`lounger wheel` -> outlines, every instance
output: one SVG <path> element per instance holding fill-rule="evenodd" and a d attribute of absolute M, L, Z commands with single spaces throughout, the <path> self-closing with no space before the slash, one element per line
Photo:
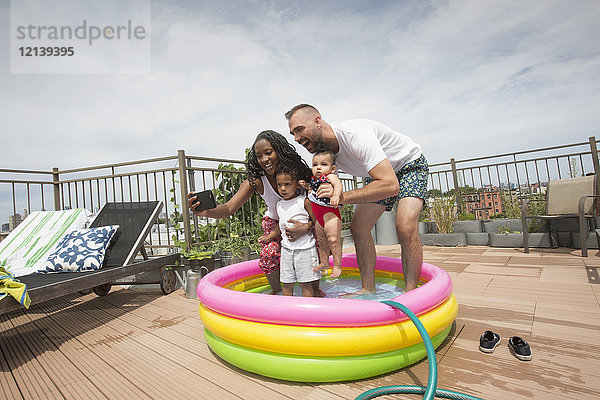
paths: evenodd
<path fill-rule="evenodd" d="M 83 295 L 84 295 L 88 294 L 92 292 L 93 288 L 87 288 L 89 289 L 80 290 L 79 293 Z"/>
<path fill-rule="evenodd" d="M 104 296 L 108 294 L 111 289 L 112 285 L 111 283 L 108 283 L 104 284 L 93 287 L 93 289 L 92 289 L 95 294 L 99 296 Z"/>
<path fill-rule="evenodd" d="M 161 275 L 161 279 L 160 286 L 161 290 L 164 294 L 168 294 L 172 293 L 175 289 L 176 283 L 176 278 L 175 273 L 173 270 L 169 269 L 164 271 L 165 272 Z"/>

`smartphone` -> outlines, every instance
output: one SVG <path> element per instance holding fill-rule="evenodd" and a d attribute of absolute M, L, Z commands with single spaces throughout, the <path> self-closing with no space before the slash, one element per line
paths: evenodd
<path fill-rule="evenodd" d="M 213 193 L 211 190 L 204 190 L 206 191 L 197 192 L 192 195 L 196 197 L 196 201 L 191 205 L 193 206 L 199 203 L 200 205 L 193 210 L 197 211 L 201 211 L 214 208 L 216 207 L 216 205 Z"/>

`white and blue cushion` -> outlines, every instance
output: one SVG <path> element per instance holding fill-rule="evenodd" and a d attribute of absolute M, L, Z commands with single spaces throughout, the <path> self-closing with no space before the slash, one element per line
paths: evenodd
<path fill-rule="evenodd" d="M 104 260 L 105 252 L 119 225 L 111 225 L 102 227 L 75 230 L 67 234 L 56 247 L 38 272 L 51 272 L 74 271 L 96 270 L 101 268 Z"/>

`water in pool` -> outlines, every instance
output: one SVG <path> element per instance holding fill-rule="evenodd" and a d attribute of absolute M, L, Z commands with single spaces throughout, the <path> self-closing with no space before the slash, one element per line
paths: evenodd
<path fill-rule="evenodd" d="M 404 293 L 404 289 L 396 285 L 396 280 L 385 280 L 377 279 L 376 284 L 376 294 L 370 294 L 352 295 L 349 293 L 354 293 L 361 289 L 361 281 L 357 279 L 342 278 L 332 279 L 325 277 L 321 279 L 320 289 L 325 292 L 327 298 L 336 298 L 355 299 L 379 301 L 390 300 Z M 302 296 L 301 289 L 297 283 L 294 288 L 294 296 Z M 270 287 L 267 286 L 263 292 L 270 292 Z"/>

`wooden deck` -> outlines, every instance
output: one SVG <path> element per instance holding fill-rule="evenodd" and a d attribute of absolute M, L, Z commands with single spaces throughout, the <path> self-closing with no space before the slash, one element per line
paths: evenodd
<path fill-rule="evenodd" d="M 181 289 L 167 296 L 162 295 L 158 289 L 117 290 L 102 298 L 93 295 L 71 295 L 33 307 L 27 312 L 17 311 L 0 316 L 0 398 L 13 399 L 61 398 L 86 399 L 352 399 L 366 390 L 385 385 L 408 384 L 426 385 L 427 363 L 423 361 L 408 368 L 376 378 L 353 382 L 329 384 L 307 384 L 278 381 L 242 371 L 218 359 L 206 346 L 198 313 L 198 301 L 185 298 Z M 484 247 L 443 248 L 425 247 L 425 261 L 444 267 L 453 278 L 455 294 L 460 305 L 455 325 L 447 340 L 437 351 L 440 388 L 458 391 L 488 399 L 600 399 L 600 284 L 589 284 L 587 266 L 592 282 L 600 263 L 600 256 L 593 250 L 588 258 L 578 257 L 579 251 L 567 249 L 534 250 L 528 255 L 517 249 L 495 249 Z M 507 342 L 512 334 L 521 336 L 531 343 L 533 356 L 532 362 L 519 361 L 508 351 Z M 492 355 L 478 351 L 479 336 L 487 328 L 502 335 L 502 343 Z M 400 256 L 399 246 L 378 246 L 379 255 Z M 415 395 L 396 395 L 381 398 L 420 398 Z"/>

